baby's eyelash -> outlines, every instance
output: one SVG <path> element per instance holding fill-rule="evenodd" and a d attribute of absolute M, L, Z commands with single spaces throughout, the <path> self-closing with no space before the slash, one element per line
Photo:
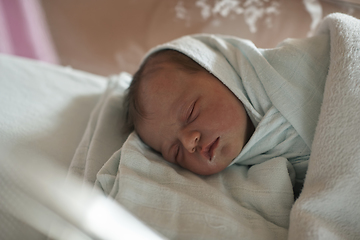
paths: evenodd
<path fill-rule="evenodd" d="M 193 114 L 195 107 L 195 103 L 197 102 L 194 102 L 191 107 L 191 109 L 187 119 L 188 123 L 189 121 L 190 123 L 191 117 Z"/>

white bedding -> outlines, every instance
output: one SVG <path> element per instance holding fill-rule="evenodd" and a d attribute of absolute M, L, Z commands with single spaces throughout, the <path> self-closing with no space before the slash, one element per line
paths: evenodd
<path fill-rule="evenodd" d="M 52 65 L 32 60 L 0 54 L 0 174 L 0 239 L 14 240 L 23 239 L 61 239 L 66 240 L 113 239 L 136 238 L 144 236 L 148 239 L 161 239 L 159 236 L 120 206 L 93 189 L 91 185 L 84 184 L 81 180 L 67 176 L 68 168 L 86 128 L 88 120 L 94 107 L 104 94 L 109 78 L 98 76 L 66 67 Z M 117 224 L 122 225 L 115 228 Z"/>
<path fill-rule="evenodd" d="M 22 58 L 0 54 L 0 191 L 0 239 L 46 239 L 46 236 L 28 225 L 41 223 L 42 230 L 46 230 L 51 219 L 47 216 L 47 212 L 43 209 L 50 208 L 49 204 L 39 210 L 29 196 L 33 192 L 39 193 L 33 199 L 47 198 L 49 202 L 56 203 L 56 198 L 53 193 L 49 199 L 50 190 L 55 191 L 60 189 L 60 184 L 65 181 L 66 175 L 62 173 L 67 171 L 76 149 L 85 130 L 90 114 L 96 103 L 106 88 L 106 78 L 75 70 Z M 25 224 L 18 220 L 21 216 L 13 217 L 16 212 L 29 220 L 31 224 Z M 61 201 L 65 209 L 69 209 L 70 202 Z M 57 169 L 44 167 L 44 162 Z M 35 179 L 41 185 L 33 185 Z M 14 188 L 18 183 L 21 190 Z M 10 169 L 16 165 L 15 171 Z M 44 188 L 44 184 L 48 184 L 48 188 Z"/>
<path fill-rule="evenodd" d="M 91 112 L 106 87 L 106 78 L 88 73 L 67 68 L 7 55 L 0 55 L 0 150 L 2 158 L 25 158 L 29 155 L 34 155 L 44 158 L 52 159 L 67 169 L 84 132 Z"/>
<path fill-rule="evenodd" d="M 71 69 L 7 55 L 0 55 L 0 100 L 1 104 L 0 113 L 0 150 L 2 158 L 23 158 L 30 154 L 52 159 L 65 168 L 68 168 L 83 134 L 91 112 L 99 98 L 106 88 L 106 78 Z"/>

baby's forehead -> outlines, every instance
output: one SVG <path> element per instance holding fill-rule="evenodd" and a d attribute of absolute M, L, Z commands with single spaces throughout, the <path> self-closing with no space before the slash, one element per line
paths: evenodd
<path fill-rule="evenodd" d="M 142 88 L 142 91 L 146 93 L 150 91 L 151 92 L 158 93 L 162 90 L 172 91 L 176 91 L 179 89 L 173 86 L 179 83 L 175 80 L 184 72 L 182 68 L 177 64 L 169 62 L 170 63 L 161 63 L 154 66 L 151 66 L 145 69 L 143 77 L 140 84 L 140 88 Z"/>

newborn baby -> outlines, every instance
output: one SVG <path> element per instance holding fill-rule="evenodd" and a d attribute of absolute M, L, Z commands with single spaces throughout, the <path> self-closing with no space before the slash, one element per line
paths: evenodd
<path fill-rule="evenodd" d="M 128 123 L 133 123 L 133 127 L 144 142 L 153 149 L 161 154 L 165 160 L 178 165 L 200 175 L 210 175 L 221 171 L 229 165 L 248 141 L 254 131 L 254 126 L 250 120 L 242 103 L 229 89 L 214 76 L 194 61 L 183 54 L 173 50 L 162 50 L 151 55 L 135 75 L 128 96 L 129 102 Z"/>
<path fill-rule="evenodd" d="M 293 165 L 296 175 L 296 182 L 302 185 L 306 172 L 313 138 L 322 100 L 324 85 L 328 67 L 329 38 L 321 35 L 306 39 L 285 41 L 275 49 L 258 49 L 250 41 L 233 37 L 210 35 L 199 35 L 187 36 L 159 46 L 151 50 L 134 76 L 125 98 L 126 122 L 125 129 L 129 132 L 135 130 L 143 142 L 162 155 L 164 159 L 200 175 L 210 175 L 221 171 L 232 164 L 238 164 L 250 166 L 278 157 L 286 158 Z"/>

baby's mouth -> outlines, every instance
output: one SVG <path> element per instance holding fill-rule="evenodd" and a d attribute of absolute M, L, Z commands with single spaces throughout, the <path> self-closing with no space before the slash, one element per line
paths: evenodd
<path fill-rule="evenodd" d="M 208 160 L 213 160 L 214 156 L 215 149 L 216 149 L 219 143 L 219 141 L 220 137 L 217 138 L 212 142 L 204 149 L 204 153 Z"/>

